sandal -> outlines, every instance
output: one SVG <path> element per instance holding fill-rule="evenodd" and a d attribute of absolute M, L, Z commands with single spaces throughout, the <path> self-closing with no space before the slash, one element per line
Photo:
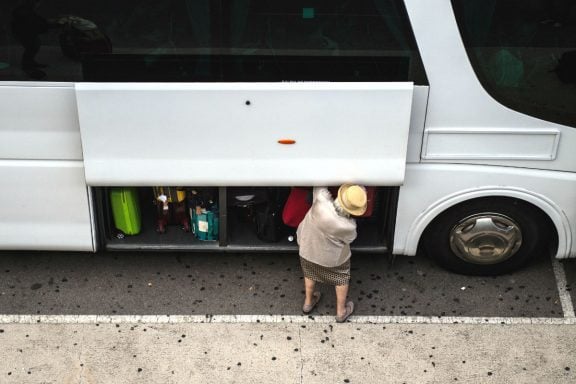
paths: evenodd
<path fill-rule="evenodd" d="M 320 300 L 321 298 L 321 293 L 318 291 L 317 291 L 313 293 L 313 301 L 311 304 L 307 305 L 303 305 L 302 310 L 304 314 L 307 314 L 311 312 L 316 306 Z"/>
<path fill-rule="evenodd" d="M 338 323 L 342 323 L 346 321 L 352 314 L 354 310 L 354 304 L 352 301 L 348 301 L 346 304 L 346 311 L 345 315 L 341 316 L 336 316 L 336 322 Z"/>

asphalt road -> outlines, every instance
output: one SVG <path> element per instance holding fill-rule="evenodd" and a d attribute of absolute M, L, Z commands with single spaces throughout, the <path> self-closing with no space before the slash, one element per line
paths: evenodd
<path fill-rule="evenodd" d="M 0 252 L 0 314 L 93 315 L 300 315 L 303 296 L 303 283 L 297 254 L 141 253 L 96 253 Z M 385 255 L 353 255 L 350 298 L 356 301 L 356 315 L 417 316 L 549 317 L 563 317 L 563 313 L 551 260 L 541 256 L 525 268 L 512 274 L 495 277 L 469 277 L 446 272 L 424 257 L 398 257 L 392 265 Z M 323 286 L 324 296 L 315 313 L 319 315 L 334 315 L 334 298 L 333 288 Z M 569 292 L 576 281 L 576 261 L 562 262 L 566 271 Z"/>

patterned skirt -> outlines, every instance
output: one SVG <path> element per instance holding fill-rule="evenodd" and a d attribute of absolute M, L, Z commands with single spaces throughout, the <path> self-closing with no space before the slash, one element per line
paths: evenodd
<path fill-rule="evenodd" d="M 349 285 L 351 264 L 349 258 L 346 262 L 339 266 L 333 267 L 326 267 L 311 262 L 301 257 L 300 258 L 300 262 L 303 273 L 305 277 L 314 281 L 336 286 Z"/>

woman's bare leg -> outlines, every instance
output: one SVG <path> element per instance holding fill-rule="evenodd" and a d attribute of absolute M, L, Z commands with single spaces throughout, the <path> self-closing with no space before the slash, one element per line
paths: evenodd
<path fill-rule="evenodd" d="M 312 280 L 308 278 L 304 277 L 305 285 L 305 300 L 304 305 L 310 305 L 313 303 L 314 299 L 313 295 L 315 287 L 315 281 Z"/>
<path fill-rule="evenodd" d="M 340 286 L 335 286 L 337 306 L 337 316 L 341 317 L 345 315 L 346 313 L 346 301 L 349 288 L 349 285 L 338 285 Z"/>

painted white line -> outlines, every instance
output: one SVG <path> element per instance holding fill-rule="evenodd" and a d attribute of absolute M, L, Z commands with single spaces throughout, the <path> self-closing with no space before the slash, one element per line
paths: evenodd
<path fill-rule="evenodd" d="M 552 263 L 553 269 L 557 284 L 559 295 L 560 301 L 565 318 L 574 318 L 575 314 L 570 293 L 567 289 L 567 281 L 563 264 L 562 264 L 555 258 L 553 258 Z"/>
<path fill-rule="evenodd" d="M 243 323 L 261 323 L 265 324 L 276 323 L 335 323 L 334 316 L 293 316 L 271 315 L 181 315 L 114 315 L 110 316 L 106 315 L 0 315 L 0 324 L 171 324 L 204 323 L 238 324 Z M 351 316 L 348 322 L 357 324 L 464 324 L 481 325 L 485 324 L 508 325 L 529 324 L 534 325 L 576 325 L 576 318 L 532 318 L 510 317 L 451 317 L 429 316 Z"/>

